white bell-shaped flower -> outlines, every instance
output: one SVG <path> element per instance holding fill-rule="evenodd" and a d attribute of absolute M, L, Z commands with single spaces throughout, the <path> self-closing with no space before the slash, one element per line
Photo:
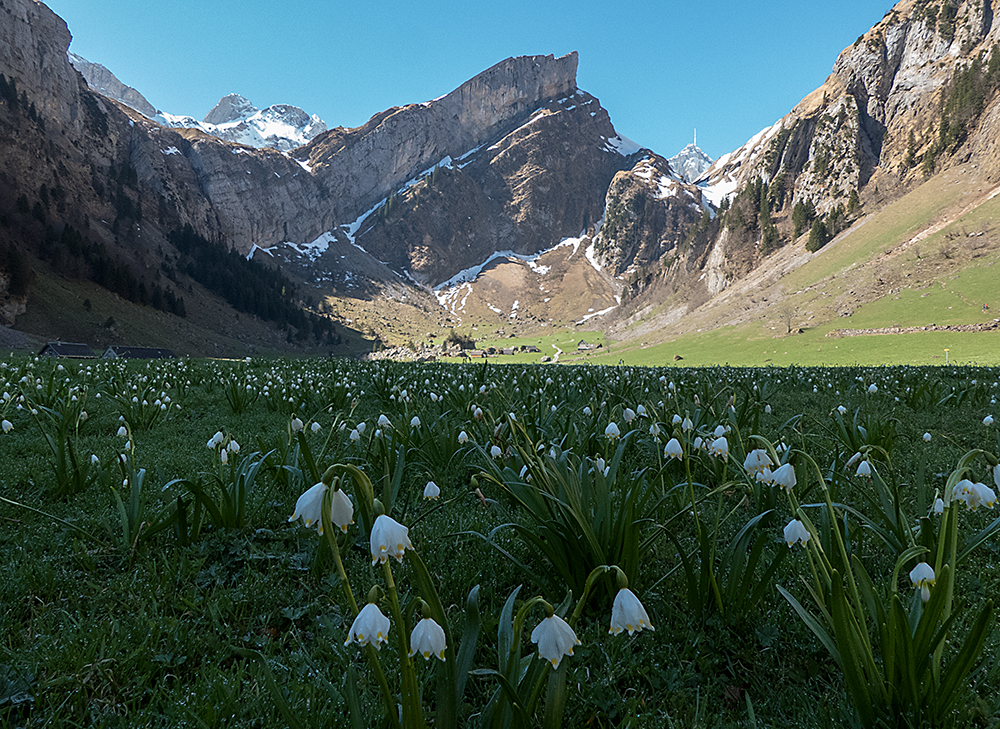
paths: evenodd
<path fill-rule="evenodd" d="M 675 438 L 671 438 L 667 443 L 664 449 L 664 457 L 682 459 L 683 457 L 683 449 L 679 441 Z"/>
<path fill-rule="evenodd" d="M 544 619 L 536 626 L 531 635 L 531 641 L 538 645 L 539 655 L 550 662 L 557 669 L 563 657 L 567 655 L 572 656 L 576 645 L 581 644 L 573 630 L 566 621 L 555 614 Z"/>
<path fill-rule="evenodd" d="M 794 467 L 791 463 L 786 463 L 773 471 L 771 475 L 771 483 L 782 488 L 787 492 L 790 493 L 797 483 Z"/>
<path fill-rule="evenodd" d="M 391 423 L 389 419 L 385 414 L 381 414 L 377 421 L 377 425 L 381 428 L 386 428 L 390 427 Z"/>
<path fill-rule="evenodd" d="M 611 622 L 609 632 L 614 635 L 618 635 L 623 630 L 627 630 L 630 636 L 635 632 L 645 629 L 655 630 L 650 621 L 646 611 L 637 597 L 629 588 L 623 588 L 618 591 L 613 604 Z"/>
<path fill-rule="evenodd" d="M 7 420 L 8 419 L 4 419 L 0 422 L 0 426 L 4 433 L 9 433 L 14 427 L 11 421 Z"/>
<path fill-rule="evenodd" d="M 373 565 L 380 562 L 384 564 L 391 555 L 401 562 L 406 549 L 412 549 L 412 544 L 408 536 L 408 528 L 383 514 L 377 517 L 371 531 L 370 544 Z"/>
<path fill-rule="evenodd" d="M 424 498 L 430 500 L 436 500 L 440 495 L 440 489 L 434 481 L 430 480 L 426 485 L 423 494 Z"/>
<path fill-rule="evenodd" d="M 754 449 L 749 452 L 743 464 L 748 474 L 755 475 L 770 467 L 773 463 L 766 450 L 762 449 Z"/>
<path fill-rule="evenodd" d="M 411 420 L 410 424 L 412 428 L 418 428 L 421 424 L 420 420 L 418 416 L 414 416 Z"/>
<path fill-rule="evenodd" d="M 605 436 L 611 439 L 619 438 L 621 434 L 619 428 L 615 422 L 610 422 L 605 430 Z"/>
<path fill-rule="evenodd" d="M 709 452 L 725 460 L 729 459 L 728 458 L 729 451 L 727 438 L 723 436 L 715 439 L 708 447 Z"/>
<path fill-rule="evenodd" d="M 464 444 L 468 442 L 469 438 L 468 434 L 464 430 L 459 433 L 457 440 L 459 444 Z"/>
<path fill-rule="evenodd" d="M 321 510 L 322 500 L 327 487 L 324 483 L 320 482 L 307 489 L 297 500 L 293 514 L 287 521 L 291 522 L 301 518 L 307 528 L 316 525 L 318 529 L 322 530 Z"/>
<path fill-rule="evenodd" d="M 909 572 L 909 577 L 913 586 L 921 591 L 921 598 L 923 602 L 927 602 L 930 597 L 930 587 L 934 586 L 936 578 L 933 568 L 927 562 L 920 562 Z"/>
<path fill-rule="evenodd" d="M 789 522 L 784 529 L 784 538 L 790 549 L 795 543 L 800 543 L 804 546 L 809 540 L 811 535 L 806 527 L 801 521 L 796 519 Z"/>
<path fill-rule="evenodd" d="M 382 642 L 387 642 L 387 636 L 390 625 L 390 620 L 382 614 L 377 605 L 369 602 L 359 613 L 352 624 L 348 637 L 345 643 L 345 647 L 352 642 L 356 642 L 362 646 L 370 644 L 379 650 Z"/>
<path fill-rule="evenodd" d="M 858 466 L 856 473 L 856 475 L 861 476 L 871 477 L 872 471 L 871 465 L 868 460 L 862 460 Z"/>
<path fill-rule="evenodd" d="M 331 522 L 345 533 L 348 531 L 348 526 L 354 523 L 353 516 L 354 508 L 353 503 L 344 491 L 338 489 L 332 494 L 331 509 Z M 320 525 L 320 533 L 322 533 L 322 525 Z"/>
<path fill-rule="evenodd" d="M 631 421 L 635 419 L 636 415 L 635 411 L 630 408 L 626 407 L 623 412 L 623 418 L 626 423 L 631 423 Z"/>
<path fill-rule="evenodd" d="M 424 618 L 417 623 L 412 632 L 410 639 L 410 657 L 418 653 L 427 660 L 433 655 L 442 661 L 445 660 L 446 638 L 443 628 L 431 618 Z"/>
<path fill-rule="evenodd" d="M 498 445 L 492 445 L 490 453 L 492 458 L 498 458 L 502 455 L 502 451 Z"/>
<path fill-rule="evenodd" d="M 298 432 L 303 430 L 304 425 L 302 420 L 297 417 L 294 417 L 291 422 L 291 428 L 293 432 Z"/>

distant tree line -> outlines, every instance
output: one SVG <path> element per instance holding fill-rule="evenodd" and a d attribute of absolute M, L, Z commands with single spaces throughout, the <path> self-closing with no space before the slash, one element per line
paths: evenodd
<path fill-rule="evenodd" d="M 334 345 L 340 342 L 333 320 L 307 312 L 296 301 L 294 284 L 279 271 L 250 260 L 219 242 L 210 241 L 195 232 L 190 224 L 169 234 L 169 240 L 183 257 L 177 267 L 207 289 L 221 297 L 235 309 L 274 323 L 289 330 L 289 338 L 304 341 L 311 336 L 318 342 Z M 290 328 L 296 329 L 294 336 Z"/>

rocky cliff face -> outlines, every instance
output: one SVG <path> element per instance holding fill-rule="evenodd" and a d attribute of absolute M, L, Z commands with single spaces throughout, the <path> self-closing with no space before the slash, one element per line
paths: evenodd
<path fill-rule="evenodd" d="M 667 159 L 648 152 L 631 169 L 620 172 L 615 176 L 607 191 L 603 223 L 595 242 L 595 248 L 600 260 L 610 274 L 620 277 L 660 260 L 677 258 L 689 231 L 705 216 L 713 217 L 714 211 L 699 189 L 674 172 Z"/>
<path fill-rule="evenodd" d="M 76 54 L 69 53 L 69 60 L 73 67 L 82 74 L 88 86 L 102 95 L 120 102 L 148 117 L 153 118 L 157 112 L 139 91 L 123 83 L 109 70 L 101 64 L 91 62 Z"/>
<path fill-rule="evenodd" d="M 64 23 L 36 0 L 0 0 L 0 69 L 32 107 L 0 103 L 0 212 L 38 208 L 36 224 L 22 211 L 14 216 L 33 231 L 29 239 L 9 242 L 44 258 L 47 236 L 68 223 L 153 281 L 172 266 L 170 232 L 187 225 L 206 239 L 221 241 L 243 254 L 288 243 L 288 251 L 275 257 L 321 294 L 367 277 L 418 281 L 433 286 L 503 250 L 530 257 L 595 226 L 603 214 L 607 188 L 618 171 L 631 169 L 640 155 L 639 147 L 619 137 L 597 99 L 576 88 L 577 55 L 509 58 L 437 100 L 382 111 L 360 128 L 323 131 L 303 147 L 285 151 L 229 142 L 195 128 L 170 128 L 129 107 L 142 104 L 93 65 L 84 67 L 94 85 L 122 99 L 119 103 L 94 91 L 70 63 L 66 53 L 70 38 Z M 314 120 L 292 106 L 258 110 L 240 96 L 225 97 L 199 125 L 239 132 L 256 116 L 294 117 L 301 128 Z M 607 306 L 609 285 L 581 254 L 571 277 L 590 278 L 600 292 L 565 309 L 566 318 Z M 349 243 L 364 248 L 359 270 L 347 270 L 352 261 L 328 252 Z"/>

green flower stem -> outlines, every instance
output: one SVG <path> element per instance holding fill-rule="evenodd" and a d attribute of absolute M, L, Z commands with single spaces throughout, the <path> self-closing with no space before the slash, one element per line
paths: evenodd
<path fill-rule="evenodd" d="M 426 726 L 424 719 L 417 680 L 407 644 L 406 626 L 399 603 L 397 590 L 389 561 L 385 560 L 382 564 L 384 577 L 387 587 L 387 594 L 393 619 L 396 623 L 397 644 L 401 678 L 402 710 L 403 725 L 408 729 L 419 729 Z"/>
<path fill-rule="evenodd" d="M 333 491 L 329 487 L 324 495 L 321 510 L 321 516 L 324 534 L 330 547 L 343 590 L 348 599 L 352 612 L 355 617 L 359 614 L 359 609 L 350 584 L 341 556 L 334 526 L 330 518 Z M 373 671 L 382 693 L 390 723 L 394 729 L 399 729 L 399 725 L 395 710 L 395 697 L 390 689 L 376 649 L 369 643 L 366 647 L 366 656 Z"/>

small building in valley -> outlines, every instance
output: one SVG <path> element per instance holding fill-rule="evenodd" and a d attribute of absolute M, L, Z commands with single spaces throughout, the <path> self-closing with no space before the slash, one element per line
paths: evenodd
<path fill-rule="evenodd" d="M 57 341 L 47 343 L 39 353 L 39 356 L 61 358 L 88 359 L 93 359 L 97 357 L 96 353 L 85 343 L 74 343 Z"/>

